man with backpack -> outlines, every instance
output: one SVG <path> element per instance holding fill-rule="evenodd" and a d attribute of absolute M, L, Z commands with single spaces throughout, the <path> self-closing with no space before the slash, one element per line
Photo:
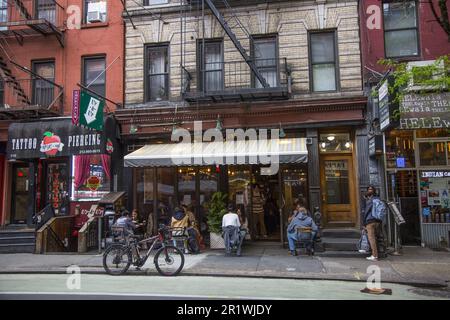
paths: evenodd
<path fill-rule="evenodd" d="M 379 198 L 376 194 L 376 188 L 373 186 L 369 186 L 366 193 L 365 197 L 364 216 L 364 226 L 367 232 L 368 239 L 372 250 L 372 255 L 365 259 L 372 261 L 378 261 L 378 250 L 376 237 L 378 228 L 380 227 L 386 213 L 386 207 L 384 203 Z"/>

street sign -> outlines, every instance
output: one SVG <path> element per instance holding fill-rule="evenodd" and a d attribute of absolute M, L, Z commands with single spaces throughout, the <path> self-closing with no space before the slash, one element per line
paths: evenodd
<path fill-rule="evenodd" d="M 80 109 L 80 90 L 73 90 L 73 94 L 72 111 L 72 124 L 74 125 L 78 125 L 79 123 Z"/>
<path fill-rule="evenodd" d="M 80 117 L 79 124 L 99 131 L 103 131 L 103 116 L 104 100 L 100 99 L 89 93 L 81 90 L 80 107 Z"/>

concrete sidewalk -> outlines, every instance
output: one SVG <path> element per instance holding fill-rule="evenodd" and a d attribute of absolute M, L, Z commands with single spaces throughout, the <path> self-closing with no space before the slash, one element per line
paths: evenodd
<path fill-rule="evenodd" d="M 197 255 L 186 255 L 185 267 L 180 275 L 205 275 L 212 276 L 286 278 L 299 279 L 310 279 L 364 281 L 368 278 L 367 269 L 370 265 L 380 266 L 382 282 L 387 282 L 429 287 L 446 287 L 450 281 L 450 253 L 433 251 L 427 248 L 413 247 L 403 247 L 403 256 L 390 256 L 378 262 L 371 262 L 366 260 L 362 254 L 360 258 L 324 257 L 315 256 L 311 257 L 303 255 L 295 257 L 289 255 L 287 249 L 281 249 L 279 245 L 253 245 L 244 247 L 242 257 L 225 256 L 223 250 L 209 250 Z M 102 255 L 96 253 L 80 255 L 66 254 L 49 254 L 45 255 L 27 254 L 0 254 L 0 273 L 66 273 L 67 267 L 71 265 L 78 265 L 83 273 L 104 273 L 102 265 Z M 156 270 L 150 257 L 142 271 L 136 271 L 131 267 L 129 273 L 135 275 L 155 274 Z"/>

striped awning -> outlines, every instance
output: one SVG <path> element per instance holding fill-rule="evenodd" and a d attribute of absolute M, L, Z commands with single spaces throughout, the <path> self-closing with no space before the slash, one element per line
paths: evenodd
<path fill-rule="evenodd" d="M 272 163 L 307 163 L 307 150 L 305 138 L 287 138 L 285 139 L 253 140 L 241 141 L 209 142 L 180 143 L 170 144 L 157 144 L 147 145 L 125 156 L 124 163 L 126 167 L 157 167 L 180 166 L 232 165 L 237 165 L 254 164 L 269 165 Z"/>

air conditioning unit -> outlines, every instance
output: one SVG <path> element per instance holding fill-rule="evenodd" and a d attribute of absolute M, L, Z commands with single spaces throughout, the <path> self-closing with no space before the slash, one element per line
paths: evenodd
<path fill-rule="evenodd" d="M 102 15 L 100 11 L 90 11 L 92 12 L 88 12 L 87 17 L 87 21 L 92 23 L 93 22 L 102 22 Z"/>
<path fill-rule="evenodd" d="M 413 76 L 409 81 L 408 86 L 406 90 L 414 92 L 414 91 L 431 90 L 442 89 L 440 88 L 436 88 L 436 86 L 430 85 L 426 85 L 422 83 L 417 83 L 417 80 L 413 79 Z M 423 61 L 419 61 L 409 62 L 407 66 L 407 70 L 410 71 L 414 68 L 426 67 L 435 64 L 436 60 L 427 60 Z M 432 76 L 431 74 L 432 79 L 438 79 L 440 74 L 445 72 L 445 70 L 443 61 L 441 61 L 438 66 L 438 70 L 434 70 Z"/>

